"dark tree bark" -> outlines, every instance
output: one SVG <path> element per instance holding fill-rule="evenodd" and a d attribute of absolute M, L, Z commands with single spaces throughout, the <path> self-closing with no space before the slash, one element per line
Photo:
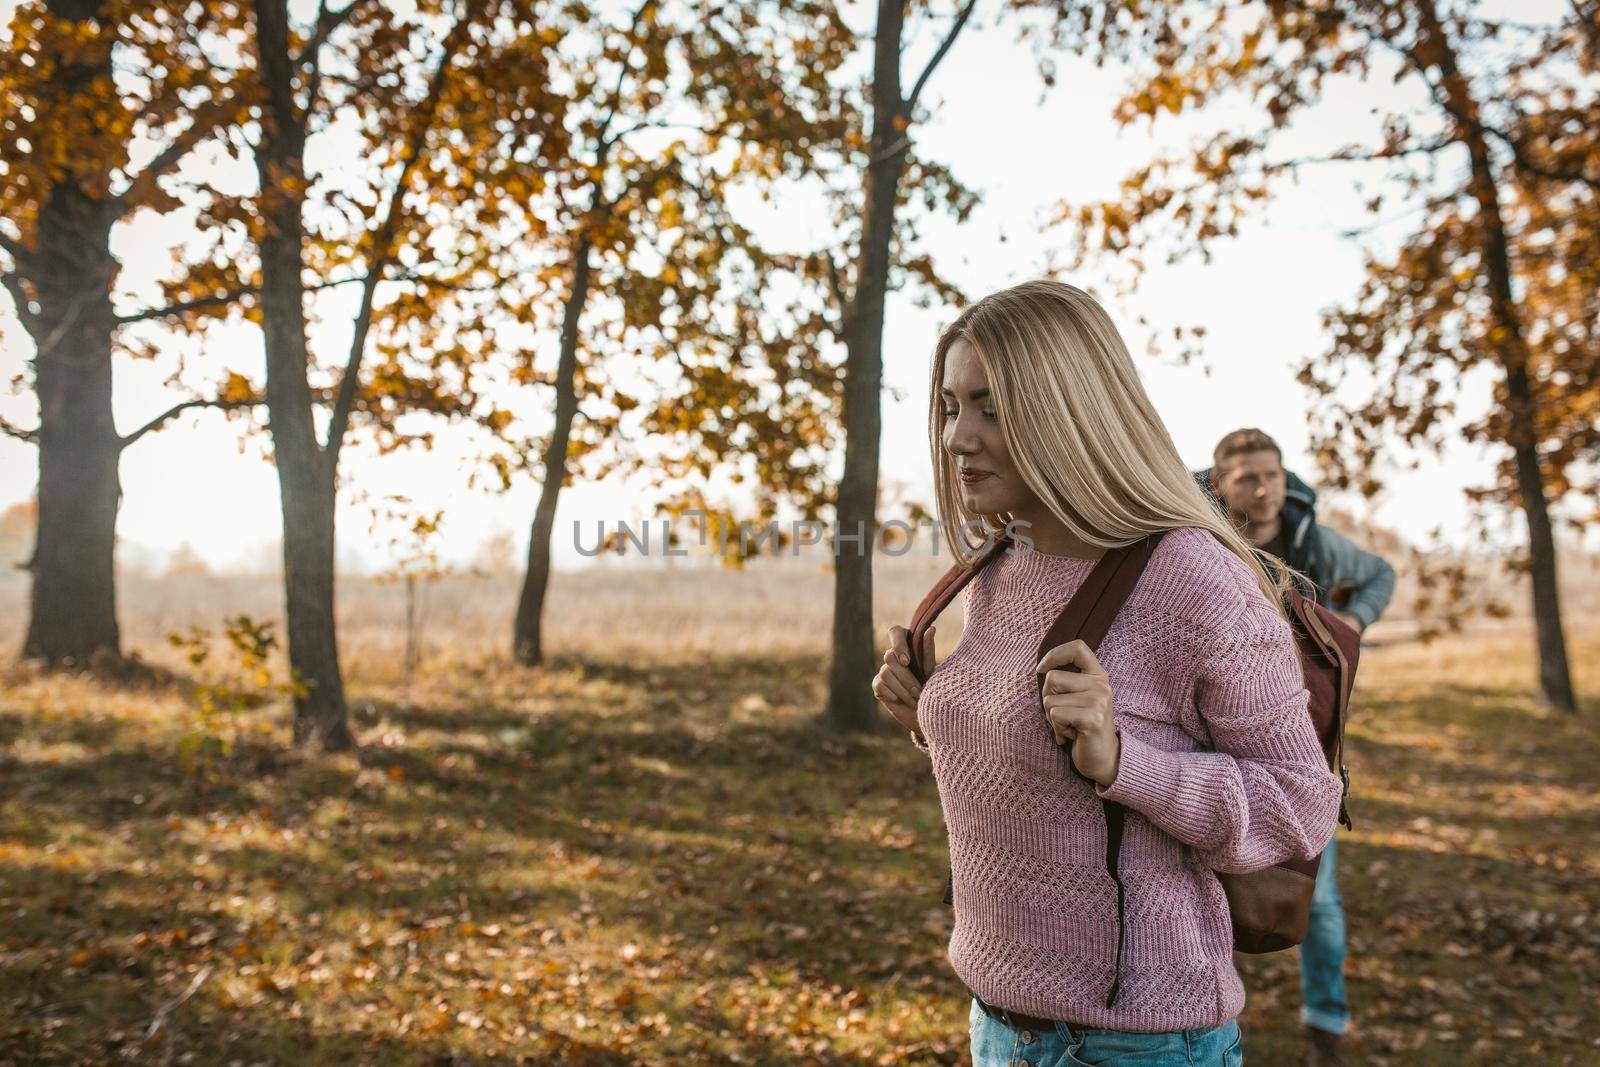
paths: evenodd
<path fill-rule="evenodd" d="M 904 5 L 896 0 L 879 0 L 872 91 L 873 123 L 864 187 L 865 207 L 856 279 L 845 322 L 847 361 L 842 413 L 846 437 L 845 461 L 835 510 L 841 536 L 835 547 L 835 579 L 832 642 L 827 719 L 834 728 L 846 731 L 873 730 L 882 719 L 870 687 L 876 661 L 873 613 L 873 564 L 881 427 L 882 335 L 898 186 L 909 147 L 903 127 L 907 110 L 901 92 L 900 52 L 904 25 Z"/>
<path fill-rule="evenodd" d="M 24 656 L 59 666 L 80 665 L 95 659 L 121 658 L 114 571 L 115 526 L 120 498 L 119 453 L 182 410 L 199 406 L 229 406 L 201 400 L 184 402 L 120 439 L 114 428 L 112 400 L 114 333 L 118 326 L 162 313 L 155 311 L 118 317 L 112 310 L 110 292 L 120 266 L 110 251 L 110 232 L 116 222 L 147 199 L 161 177 L 171 172 L 194 146 L 238 113 L 239 100 L 226 92 L 197 111 L 190 126 L 173 138 L 118 196 L 96 197 L 70 176 L 54 182 L 41 208 L 33 247 L 6 241 L 16 269 L 3 280 L 37 349 L 35 387 L 41 410 L 40 428 L 24 435 L 39 446 L 39 523 L 32 562 L 33 583 Z M 56 95 L 44 105 L 63 109 L 96 84 L 114 85 L 110 50 L 98 55 L 83 52 L 56 63 L 51 80 Z M 83 24 L 109 18 L 104 0 L 47 0 L 51 15 Z M 89 186 L 104 189 L 111 175 L 104 172 Z M 99 161 L 78 159 L 76 170 Z"/>
<path fill-rule="evenodd" d="M 294 101 L 294 71 L 305 61 L 315 70 L 320 41 L 366 0 L 355 0 L 338 13 L 320 18 L 312 40 L 292 54 L 287 0 L 256 0 L 256 41 L 262 90 L 262 134 L 255 152 L 265 226 L 259 248 L 262 274 L 260 296 L 267 369 L 266 400 L 279 482 L 284 529 L 285 598 L 289 660 L 296 684 L 294 744 L 340 751 L 357 746 L 349 726 L 337 640 L 335 608 L 335 522 L 339 457 L 359 391 L 363 356 L 374 310 L 376 290 L 390 262 L 404 214 L 402 202 L 438 108 L 453 57 L 466 40 L 477 5 L 469 2 L 445 39 L 427 94 L 418 105 L 402 153 L 402 165 L 384 212 L 376 227 L 349 353 L 330 415 L 326 444 L 318 443 L 310 382 L 305 310 L 303 200 L 307 115 Z"/>
<path fill-rule="evenodd" d="M 513 655 L 517 662 L 532 667 L 543 661 L 542 617 L 551 566 L 551 542 L 560 491 L 564 484 L 571 429 L 578 410 L 576 383 L 580 324 L 592 283 L 592 230 L 581 228 L 573 252 L 571 287 L 564 307 L 556 379 L 556 402 L 552 432 L 543 457 L 543 478 L 530 535 L 526 568 L 513 627 Z M 618 113 L 618 101 L 628 69 L 625 63 L 611 92 L 611 109 L 602 125 L 595 146 L 595 175 L 583 224 L 586 228 L 604 216 L 614 201 L 608 201 L 603 191 L 603 177 L 616 141 L 610 132 Z M 630 35 L 639 33 L 649 0 L 638 8 Z"/>
<path fill-rule="evenodd" d="M 835 546 L 835 578 L 832 647 L 826 720 L 840 731 L 871 731 L 887 725 L 870 687 L 877 665 L 873 611 L 873 552 L 877 531 L 876 516 L 881 428 L 882 338 L 899 186 L 910 150 L 909 131 L 912 112 L 921 90 L 970 17 L 974 4 L 967 3 L 908 95 L 903 97 L 900 65 L 905 5 L 895 0 L 879 0 L 873 73 L 870 157 L 864 180 L 864 211 L 854 288 L 844 312 L 847 361 L 842 414 L 846 438 L 845 462 L 835 509 L 841 535 Z"/>
<path fill-rule="evenodd" d="M 575 379 L 576 375 L 579 325 L 591 283 L 591 241 L 586 234 L 579 238 L 575 251 L 572 288 L 564 307 L 556 382 L 555 424 L 544 454 L 543 480 L 530 536 L 527 565 L 514 624 L 513 652 L 518 663 L 531 666 L 542 663 L 542 614 L 550 571 L 552 534 L 558 498 L 565 476 L 570 434 L 578 406 Z"/>
<path fill-rule="evenodd" d="M 37 346 L 35 364 L 40 420 L 37 436 L 39 469 L 37 541 L 29 567 L 32 573 L 31 612 L 23 655 L 57 666 L 85 665 L 95 659 L 120 656 L 114 573 L 115 528 L 120 498 L 119 462 L 122 444 L 113 423 L 111 343 L 114 318 L 109 291 L 118 267 L 109 250 L 109 232 L 114 213 L 69 182 L 56 185 L 40 214 L 37 251 L 23 253 L 18 271 L 32 283 L 38 312 L 26 315 Z"/>
<path fill-rule="evenodd" d="M 35 247 L 13 249 L 17 278 L 8 280 L 23 323 L 36 343 L 35 370 L 41 423 L 34 437 L 39 450 L 38 521 L 33 559 L 30 619 L 22 654 L 55 666 L 73 666 L 120 655 L 114 575 L 115 526 L 120 498 L 119 461 L 122 444 L 113 422 L 111 344 L 116 322 L 109 293 L 119 265 L 110 252 L 110 229 L 118 214 L 114 202 L 91 196 L 70 177 L 56 183 L 41 208 Z M 83 91 L 95 78 L 112 79 L 110 50 L 81 62 L 59 64 L 54 77 L 63 99 Z M 100 18 L 102 3 L 55 0 L 48 5 L 53 15 L 83 22 Z"/>
<path fill-rule="evenodd" d="M 336 637 L 334 606 L 335 507 L 334 466 L 317 442 L 309 380 L 304 310 L 302 201 L 298 192 L 284 190 L 287 179 L 297 191 L 303 178 L 304 122 L 293 100 L 288 10 L 286 0 L 258 0 L 256 10 L 259 63 L 265 91 L 263 132 L 256 156 L 267 227 L 260 244 L 262 276 L 261 305 L 267 369 L 266 396 L 282 506 L 288 653 L 296 684 L 294 744 L 336 750 L 355 747 L 349 726 Z"/>
<path fill-rule="evenodd" d="M 1468 149 L 1471 171 L 1471 188 L 1478 210 L 1480 245 L 1488 277 L 1492 319 L 1497 330 L 1499 358 L 1505 372 L 1506 404 L 1509 422 L 1508 442 L 1513 451 L 1520 504 L 1528 524 L 1531 586 L 1542 699 L 1561 711 L 1577 712 L 1576 697 L 1571 679 L 1559 602 L 1557 560 L 1543 471 L 1539 463 L 1526 335 L 1513 291 L 1511 261 L 1498 180 L 1478 102 L 1456 59 L 1454 49 L 1430 0 L 1418 3 L 1421 53 L 1413 56 L 1420 65 L 1438 68 L 1441 101 L 1457 124 L 1459 137 Z"/>

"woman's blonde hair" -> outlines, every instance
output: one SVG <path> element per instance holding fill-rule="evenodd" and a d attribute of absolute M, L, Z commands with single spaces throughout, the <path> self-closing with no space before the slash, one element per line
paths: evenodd
<path fill-rule="evenodd" d="M 1283 613 L 1282 594 L 1294 573 L 1277 559 L 1260 557 L 1189 472 L 1141 383 L 1128 350 L 1109 316 L 1087 292 L 1065 283 L 1037 279 L 992 294 L 965 309 L 941 334 L 936 348 L 930 393 L 930 435 L 938 510 L 947 542 L 956 558 L 970 561 L 981 546 L 966 539 L 972 522 L 996 536 L 1014 516 L 970 513 L 960 501 L 953 458 L 943 446 L 941 389 L 948 350 L 959 339 L 971 345 L 986 373 L 1002 433 L 1024 481 L 1077 539 L 1104 548 L 1122 547 L 1152 533 L 1183 527 L 1203 527 L 1250 566 L 1267 598 Z"/>

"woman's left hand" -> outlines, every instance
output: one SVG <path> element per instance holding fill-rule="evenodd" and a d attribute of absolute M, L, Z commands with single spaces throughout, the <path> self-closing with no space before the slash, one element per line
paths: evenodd
<path fill-rule="evenodd" d="M 1037 671 L 1044 673 L 1043 706 L 1058 745 L 1071 744 L 1070 758 L 1081 773 L 1103 786 L 1108 786 L 1115 780 L 1119 766 L 1120 740 L 1115 727 L 1113 696 L 1108 676 L 1088 646 L 1080 639 L 1052 648 L 1038 664 Z"/>

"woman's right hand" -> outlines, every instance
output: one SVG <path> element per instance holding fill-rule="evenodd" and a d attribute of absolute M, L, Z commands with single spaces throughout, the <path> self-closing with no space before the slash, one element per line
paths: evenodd
<path fill-rule="evenodd" d="M 905 627 L 895 626 L 889 630 L 890 646 L 883 656 L 884 661 L 872 684 L 872 690 L 879 701 L 900 724 L 910 730 L 919 742 L 924 742 L 917 715 L 917 704 L 923 688 L 910 669 L 909 632 Z M 934 628 L 929 628 L 923 642 L 922 662 L 929 665 L 934 662 Z"/>

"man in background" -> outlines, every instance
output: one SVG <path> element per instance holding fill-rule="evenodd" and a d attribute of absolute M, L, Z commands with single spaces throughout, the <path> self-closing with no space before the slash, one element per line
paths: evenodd
<path fill-rule="evenodd" d="M 1280 447 L 1260 429 L 1246 428 L 1227 433 L 1214 449 L 1213 466 L 1195 476 L 1222 505 L 1244 536 L 1261 551 L 1269 552 L 1310 578 L 1316 589 L 1301 591 L 1329 608 L 1360 632 L 1377 620 L 1389 602 L 1395 586 L 1395 572 L 1386 561 L 1315 521 L 1315 491 L 1283 467 Z M 1306 1030 L 1308 1067 L 1344 1067 L 1346 1061 L 1342 1045 L 1350 1019 L 1344 988 L 1345 920 L 1337 883 L 1335 843 L 1331 840 L 1320 861 L 1307 935 L 1300 948 L 1303 999 L 1301 1018 Z"/>

